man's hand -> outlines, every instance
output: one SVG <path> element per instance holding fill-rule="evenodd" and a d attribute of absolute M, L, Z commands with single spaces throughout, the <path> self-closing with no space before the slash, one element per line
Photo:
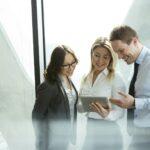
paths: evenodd
<path fill-rule="evenodd" d="M 108 108 L 104 108 L 99 102 L 93 102 L 93 104 L 92 102 L 90 106 L 92 110 L 96 112 L 101 116 L 104 118 L 107 117 L 111 109 L 111 106 L 109 102 L 108 104 Z"/>
<path fill-rule="evenodd" d="M 111 103 L 112 103 L 119 106 L 120 107 L 130 109 L 128 108 L 133 108 L 134 106 L 135 101 L 134 97 L 128 94 L 126 94 L 122 92 L 118 92 L 118 95 L 119 93 L 122 97 L 122 99 L 117 99 L 111 98 L 109 99 Z"/>

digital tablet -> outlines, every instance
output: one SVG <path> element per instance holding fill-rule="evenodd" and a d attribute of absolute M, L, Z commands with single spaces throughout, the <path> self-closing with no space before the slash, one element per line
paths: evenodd
<path fill-rule="evenodd" d="M 108 104 L 109 100 L 108 97 L 104 97 L 92 96 L 79 96 L 80 99 L 82 104 L 83 110 L 85 112 L 92 112 L 92 108 L 91 110 L 90 105 L 92 102 L 100 102 L 103 107 L 108 108 Z"/>

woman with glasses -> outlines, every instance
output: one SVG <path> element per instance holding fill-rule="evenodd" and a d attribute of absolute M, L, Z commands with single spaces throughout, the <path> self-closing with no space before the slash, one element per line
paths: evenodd
<path fill-rule="evenodd" d="M 36 150 L 71 150 L 71 145 L 73 148 L 73 144 L 75 144 L 76 134 L 76 123 L 77 111 L 76 106 L 78 98 L 78 94 L 76 89 L 70 78 L 73 73 L 75 68 L 78 61 L 75 55 L 71 49 L 66 46 L 62 45 L 57 47 L 52 51 L 50 62 L 44 74 L 45 80 L 43 83 L 41 83 L 37 90 L 37 96 L 36 100 L 32 114 L 33 123 L 35 131 L 36 139 Z"/>
<path fill-rule="evenodd" d="M 108 97 L 106 98 L 112 97 L 119 98 L 118 90 L 125 91 L 126 89 L 125 85 L 121 77 L 115 70 L 115 64 L 116 56 L 112 49 L 112 48 L 109 42 L 106 38 L 101 37 L 97 39 L 96 40 L 92 46 L 91 51 L 91 70 L 83 80 L 82 85 L 81 83 L 80 93 L 79 95 L 83 96 Z M 83 147 L 84 150 L 122 150 L 122 138 L 121 133 L 119 127 L 116 122 L 122 117 L 123 117 L 124 113 L 123 109 L 120 108 L 114 105 L 112 105 L 108 100 L 107 106 L 108 107 L 104 106 L 100 102 L 96 101 L 97 102 L 92 102 L 89 106 L 91 110 L 90 112 L 84 113 L 87 117 L 87 121 L 86 132 L 87 133 Z M 79 111 L 83 112 L 82 111 L 82 104 L 79 100 L 79 106 L 78 104 Z"/>

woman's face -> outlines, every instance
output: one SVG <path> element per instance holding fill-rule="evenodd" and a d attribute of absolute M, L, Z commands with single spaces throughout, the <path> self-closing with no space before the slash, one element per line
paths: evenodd
<path fill-rule="evenodd" d="M 101 47 L 98 47 L 94 49 L 92 53 L 92 59 L 93 71 L 97 71 L 100 72 L 104 70 L 106 68 L 107 68 L 110 62 L 111 58 L 110 52 L 105 48 Z"/>
<path fill-rule="evenodd" d="M 65 76 L 71 76 L 73 73 L 77 63 L 75 59 L 72 54 L 68 53 L 65 55 L 65 58 L 63 64 L 61 68 L 61 74 Z"/>

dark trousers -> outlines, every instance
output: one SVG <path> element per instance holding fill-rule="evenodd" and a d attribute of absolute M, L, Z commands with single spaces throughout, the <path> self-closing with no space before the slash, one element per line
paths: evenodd
<path fill-rule="evenodd" d="M 83 150 L 122 150 L 123 148 L 123 143 L 121 134 L 118 124 L 114 122 L 108 121 L 97 119 L 88 119 L 87 126 L 87 133 L 83 147 Z"/>
<path fill-rule="evenodd" d="M 135 127 L 134 132 L 131 143 L 129 146 L 128 150 L 150 150 L 150 128 L 136 128 Z"/>

